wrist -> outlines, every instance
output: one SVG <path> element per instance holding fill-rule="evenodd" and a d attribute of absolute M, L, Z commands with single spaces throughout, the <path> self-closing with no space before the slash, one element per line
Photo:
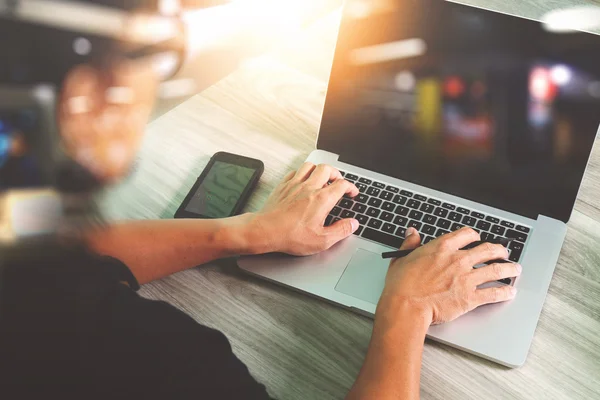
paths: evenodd
<path fill-rule="evenodd" d="M 416 330 L 425 335 L 432 322 L 433 314 L 430 308 L 419 302 L 401 296 L 387 295 L 384 292 L 377 306 L 375 321 L 375 325 L 385 329 L 394 329 L 398 327 L 406 327 L 407 321 Z"/>
<path fill-rule="evenodd" d="M 262 254 L 274 251 L 272 244 L 272 239 L 267 235 L 267 231 L 258 213 L 247 213 L 245 214 L 223 220 L 225 224 L 223 228 L 219 230 L 219 238 L 216 239 L 224 243 L 229 243 L 232 255 L 251 255 Z"/>

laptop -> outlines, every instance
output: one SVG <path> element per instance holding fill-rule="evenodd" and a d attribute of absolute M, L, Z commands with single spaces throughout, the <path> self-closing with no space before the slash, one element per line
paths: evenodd
<path fill-rule="evenodd" d="M 430 327 L 427 337 L 510 367 L 519 367 L 525 362 L 566 233 L 569 220 L 598 131 L 600 119 L 600 36 L 582 32 L 559 32 L 539 22 L 443 0 L 381 0 L 363 4 L 359 10 L 347 4 L 342 20 L 316 149 L 306 161 L 333 165 L 361 190 L 359 197 L 341 199 L 324 222 L 329 225 L 341 218 L 355 217 L 362 224 L 355 234 L 324 253 L 308 257 L 294 257 L 277 254 L 241 258 L 238 265 L 249 273 L 354 310 L 364 315 L 373 316 L 382 291 L 389 261 L 380 259 L 382 253 L 401 246 L 407 227 L 417 228 L 425 243 L 467 225 L 478 231 L 483 239 L 506 237 L 514 239 L 509 246 L 510 259 L 524 266 L 520 278 L 503 283 L 517 286 L 519 295 L 511 302 L 482 306 L 448 324 Z"/>

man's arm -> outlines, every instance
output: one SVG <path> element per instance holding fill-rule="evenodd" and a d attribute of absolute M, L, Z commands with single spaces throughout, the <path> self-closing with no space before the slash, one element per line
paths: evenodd
<path fill-rule="evenodd" d="M 400 399 L 407 400 L 419 398 L 420 376 L 423 347 L 426 333 L 430 323 L 427 319 L 427 314 L 422 310 L 413 309 L 409 303 L 400 303 L 395 310 L 389 309 L 376 320 L 368 352 L 360 373 L 347 399 L 351 400 L 368 399 Z"/>
<path fill-rule="evenodd" d="M 245 214 L 240 216 L 225 219 L 203 220 L 186 219 L 135 221 L 119 223 L 93 231 L 88 234 L 88 243 L 93 250 L 100 254 L 112 256 L 120 260 L 128 266 L 140 284 L 143 284 L 210 261 L 231 256 L 256 254 L 269 251 L 270 247 L 265 236 L 260 234 L 258 229 L 252 229 L 256 216 L 252 214 Z"/>
<path fill-rule="evenodd" d="M 468 244 L 480 240 L 479 235 L 470 227 L 445 235 L 416 250 L 406 257 L 392 261 L 389 268 L 383 293 L 377 307 L 373 333 L 365 362 L 347 400 L 379 399 L 419 399 L 421 361 L 425 336 L 429 326 L 450 321 L 481 305 L 509 300 L 515 296 L 516 290 L 510 286 L 477 289 L 481 284 L 520 275 L 521 267 L 516 264 L 495 264 L 477 269 L 472 266 L 492 260 L 508 258 L 507 250 L 500 245 L 483 244 L 470 250 L 459 250 Z M 419 234 L 411 227 L 401 249 L 414 249 L 420 245 Z"/>
<path fill-rule="evenodd" d="M 283 252 L 296 255 L 310 255 L 325 250 L 353 233 L 360 226 L 355 219 L 343 219 L 328 227 L 323 227 L 326 216 L 344 194 L 357 195 L 359 190 L 352 183 L 345 181 L 337 170 L 329 166 L 305 163 L 300 169 L 289 174 L 275 190 L 260 213 L 251 213 L 224 219 L 200 220 L 169 220 L 124 222 L 88 232 L 86 238 L 90 247 L 99 254 L 115 257 L 126 264 L 141 284 L 217 259 L 231 256 L 260 254 L 270 252 Z"/>

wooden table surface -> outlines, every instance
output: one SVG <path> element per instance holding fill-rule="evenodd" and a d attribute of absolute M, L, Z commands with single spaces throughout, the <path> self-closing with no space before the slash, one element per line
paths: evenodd
<path fill-rule="evenodd" d="M 108 219 L 143 219 L 170 218 L 213 153 L 224 150 L 264 160 L 266 169 L 246 211 L 258 210 L 274 187 L 287 172 L 298 167 L 315 146 L 340 15 L 339 9 L 288 40 L 286 45 L 269 54 L 250 60 L 229 76 L 151 123 L 148 127 L 143 147 L 133 175 L 123 184 L 106 192 L 100 202 Z M 143 296 L 167 301 L 191 315 L 200 323 L 222 330 L 229 338 L 236 354 L 248 365 L 252 374 L 267 386 L 271 395 L 281 399 L 342 399 L 352 384 L 364 359 L 373 321 L 337 307 L 245 275 L 230 260 L 198 267 L 144 286 L 141 291 Z M 505 398 L 566 399 L 600 399 L 600 147 L 596 145 L 568 230 L 566 239 L 526 364 L 518 369 L 510 369 L 428 340 L 424 350 L 421 393 L 423 399 Z M 470 3 L 535 18 L 552 8 L 595 3 L 581 0 L 469 0 Z"/>

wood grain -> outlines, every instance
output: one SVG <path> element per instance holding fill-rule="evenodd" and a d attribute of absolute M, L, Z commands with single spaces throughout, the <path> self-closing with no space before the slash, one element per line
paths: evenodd
<path fill-rule="evenodd" d="M 221 149 L 261 159 L 265 162 L 265 174 L 247 209 L 257 210 L 280 179 L 290 170 L 298 167 L 314 147 L 320 121 L 339 13 L 326 17 L 303 35 L 291 40 L 288 47 L 249 62 L 214 86 L 187 101 L 149 125 L 143 147 L 133 175 L 128 181 L 104 194 L 100 204 L 108 218 L 170 218 L 211 155 Z M 239 273 L 231 259 L 183 272 L 143 287 L 141 293 L 147 297 L 167 301 L 193 316 L 198 322 L 221 330 L 229 337 L 235 352 L 248 366 L 255 377 L 266 384 L 271 394 L 281 399 L 342 399 L 351 386 L 362 363 L 370 336 L 372 321 L 332 305 Z M 600 395 L 600 147 L 596 146 L 569 227 L 568 233 L 539 324 L 527 363 L 522 368 L 511 370 L 440 344 L 428 341 L 424 351 L 421 393 L 423 399 L 454 399 L 477 398 L 500 399 L 598 399 Z M 563 0 L 494 0 L 482 1 L 469 0 L 474 4 L 537 18 L 551 8 L 594 2 Z"/>

